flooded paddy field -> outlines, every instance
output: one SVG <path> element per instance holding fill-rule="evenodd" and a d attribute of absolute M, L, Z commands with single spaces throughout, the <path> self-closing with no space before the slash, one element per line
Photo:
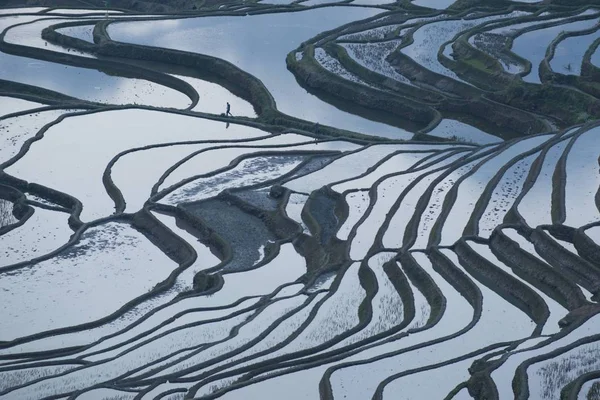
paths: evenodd
<path fill-rule="evenodd" d="M 67 1 L 29 1 L 26 8 L 12 0 L 0 12 L 0 399 L 279 399 L 543 399 L 597 399 L 600 388 L 600 112 L 599 10 L 586 2 L 482 2 L 419 0 L 411 3 L 370 0 L 326 1 L 114 1 L 108 5 L 92 0 L 77 8 Z"/>

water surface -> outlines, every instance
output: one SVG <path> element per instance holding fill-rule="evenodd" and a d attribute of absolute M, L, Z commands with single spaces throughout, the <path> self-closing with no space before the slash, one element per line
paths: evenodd
<path fill-rule="evenodd" d="M 571 75 L 579 75 L 581 71 L 581 67 L 585 53 L 594 41 L 600 37 L 600 31 L 597 30 L 593 33 L 585 35 L 568 37 L 560 42 L 556 47 L 554 56 L 550 61 L 550 65 L 553 71 L 564 74 Z"/>
<path fill-rule="evenodd" d="M 116 23 L 109 27 L 109 33 L 114 40 L 132 43 L 176 49 L 206 54 L 224 59 L 259 78 L 271 92 L 276 101 L 279 110 L 290 115 L 323 124 L 379 136 L 398 137 L 406 132 L 398 128 L 375 122 L 342 111 L 305 91 L 296 81 L 294 75 L 287 70 L 285 60 L 287 54 L 305 41 L 320 33 L 353 21 L 363 19 L 377 14 L 380 10 L 361 8 L 328 7 L 300 12 L 237 17 L 212 17 L 170 20 Z"/>
<path fill-rule="evenodd" d="M 588 29 L 592 27 L 597 23 L 598 19 L 590 19 L 592 20 L 577 21 L 565 24 L 558 25 L 525 33 L 514 40 L 512 50 L 515 53 L 527 59 L 531 62 L 531 72 L 522 78 L 529 83 L 541 83 L 539 75 L 539 64 L 544 58 L 548 47 L 554 38 L 562 32 L 568 32 Z"/>

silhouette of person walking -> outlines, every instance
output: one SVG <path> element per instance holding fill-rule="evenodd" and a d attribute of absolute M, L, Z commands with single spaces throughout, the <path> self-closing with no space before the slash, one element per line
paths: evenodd
<path fill-rule="evenodd" d="M 226 105 L 226 116 L 233 116 L 230 111 L 230 103 L 227 102 Z"/>

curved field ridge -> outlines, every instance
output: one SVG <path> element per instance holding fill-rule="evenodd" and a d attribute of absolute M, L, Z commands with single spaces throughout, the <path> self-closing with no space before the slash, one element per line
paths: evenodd
<path fill-rule="evenodd" d="M 474 7 L 469 2 L 419 1 L 412 5 L 371 0 L 338 2 L 306 1 L 241 2 L 204 2 L 200 9 L 181 9 L 178 2 L 126 2 L 117 10 L 25 8 L 0 9 L 0 66 L 0 97 L 0 399 L 8 399 L 418 399 L 593 399 L 600 391 L 600 139 L 598 69 L 593 63 L 599 11 L 576 4 L 556 7 L 547 2 Z M 228 23 L 243 31 L 245 15 L 265 14 L 247 21 L 309 21 L 315 15 L 314 26 L 295 26 L 299 31 L 318 32 L 319 15 L 339 17 L 346 6 L 354 10 L 338 19 L 346 24 L 291 45 L 287 59 L 264 71 L 285 73 L 290 96 L 255 72 L 270 58 L 232 63 L 244 55 L 220 47 L 168 42 L 170 38 L 190 38 L 189 25 L 205 36 L 195 39 L 227 43 Z M 325 120 L 312 111 L 326 101 L 333 112 Z M 231 101 L 233 116 L 226 113 L 213 99 Z M 521 49 L 533 37 L 538 45 L 529 55 Z M 576 38 L 584 38 L 585 47 L 567 48 Z M 269 41 L 253 45 L 268 53 Z M 150 46 L 163 33 L 162 47 Z M 210 48 L 210 55 L 191 51 Z M 130 42 L 123 32 L 136 33 Z"/>

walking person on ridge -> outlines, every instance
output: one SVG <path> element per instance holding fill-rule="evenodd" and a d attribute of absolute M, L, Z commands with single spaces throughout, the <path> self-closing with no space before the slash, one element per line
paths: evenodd
<path fill-rule="evenodd" d="M 226 105 L 226 114 L 224 115 L 229 116 L 233 116 L 230 111 L 230 103 L 227 102 Z"/>

